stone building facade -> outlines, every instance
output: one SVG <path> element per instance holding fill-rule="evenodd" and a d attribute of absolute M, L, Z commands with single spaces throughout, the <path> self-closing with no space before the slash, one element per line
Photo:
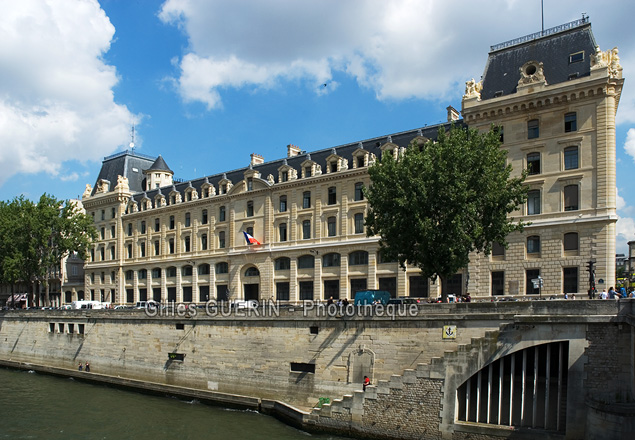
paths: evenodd
<path fill-rule="evenodd" d="M 452 122 L 484 130 L 494 124 L 501 127 L 502 144 L 516 173 L 528 168 L 529 201 L 513 216 L 532 223 L 523 232 L 510 235 L 508 249 L 496 245 L 491 256 L 473 255 L 469 265 L 444 285 L 446 292 L 476 296 L 586 293 L 590 283 L 585 271 L 587 261 L 594 260 L 597 279 L 611 286 L 615 279 L 615 245 L 616 199 L 615 176 L 615 116 L 623 82 L 617 49 L 602 52 L 596 44 L 587 18 L 491 48 L 482 81 L 468 81 L 462 103 L 462 120 L 453 108 L 448 107 L 448 122 L 311 152 L 289 144 L 285 158 L 267 162 L 259 154 L 252 154 L 248 167 L 179 183 L 161 156 L 155 159 L 128 150 L 105 159 L 94 189 L 88 184 L 83 197 L 84 207 L 94 217 L 99 238 L 85 267 L 85 291 L 93 299 L 129 304 L 143 300 L 202 302 L 212 299 L 274 299 L 284 301 L 353 297 L 355 290 L 386 289 L 394 296 L 437 297 L 441 288 L 435 281 L 422 278 L 417 268 L 400 269 L 397 263 L 381 260 L 377 237 L 366 237 L 363 221 L 368 207 L 361 188 L 369 185 L 368 167 L 385 154 L 398 155 L 414 141 L 435 139 L 439 129 L 448 129 Z M 543 289 L 534 288 L 532 280 L 543 278 Z M 254 237 L 258 244 L 247 244 L 247 236 Z"/>

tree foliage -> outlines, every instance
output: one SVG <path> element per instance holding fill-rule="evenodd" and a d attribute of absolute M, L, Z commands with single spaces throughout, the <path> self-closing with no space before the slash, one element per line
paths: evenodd
<path fill-rule="evenodd" d="M 441 128 L 436 141 L 428 141 L 424 145 L 412 143 L 397 160 L 387 153 L 369 169 L 371 184 L 366 193 L 370 206 L 366 221 L 368 236 L 380 235 L 380 247 L 384 257 L 399 262 L 404 269 L 406 263 L 419 267 L 424 277 L 446 279 L 468 265 L 470 252 L 475 251 L 490 254 L 493 241 L 506 246 L 506 236 L 513 231 L 522 230 L 523 223 L 507 216 L 526 200 L 527 189 L 523 184 L 526 174 L 511 178 L 512 166 L 506 164 L 506 152 L 501 148 L 498 130 L 493 126 L 488 132 L 480 133 L 475 129 L 453 126 L 447 133 Z"/>
<path fill-rule="evenodd" d="M 59 275 L 61 259 L 76 251 L 80 258 L 85 258 L 89 245 L 97 236 L 92 220 L 73 201 L 61 201 L 49 195 L 43 194 L 37 204 L 20 196 L 9 202 L 0 202 L 0 280 L 5 283 L 14 284 L 19 282 L 34 283 L 44 283 L 48 293 L 48 280 L 53 276 Z"/>

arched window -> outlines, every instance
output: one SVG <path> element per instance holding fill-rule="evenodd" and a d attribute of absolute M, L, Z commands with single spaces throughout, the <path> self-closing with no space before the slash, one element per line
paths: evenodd
<path fill-rule="evenodd" d="M 156 268 L 152 269 L 152 279 L 161 278 L 161 269 L 159 268 Z"/>
<path fill-rule="evenodd" d="M 298 258 L 298 269 L 303 269 L 314 268 L 315 262 L 315 257 L 312 255 L 303 255 Z"/>
<path fill-rule="evenodd" d="M 323 256 L 323 267 L 335 267 L 340 266 L 340 254 L 338 253 L 330 253 Z"/>
<path fill-rule="evenodd" d="M 252 277 L 259 276 L 259 270 L 255 267 L 252 266 L 247 269 L 246 268 L 245 275 L 247 277 Z"/>
<path fill-rule="evenodd" d="M 134 274 L 135 273 L 131 270 L 127 270 L 129 271 L 126 271 L 126 277 L 125 275 L 126 280 L 133 280 Z"/>
<path fill-rule="evenodd" d="M 200 264 L 198 267 L 198 274 L 201 275 L 208 275 L 210 272 L 210 265 L 205 263 L 204 264 Z"/>
<path fill-rule="evenodd" d="M 565 233 L 564 236 L 563 241 L 563 245 L 564 251 L 577 251 L 579 247 L 578 233 L 572 232 L 570 233 Z"/>
<path fill-rule="evenodd" d="M 138 278 L 141 279 L 146 279 L 147 277 L 147 270 L 145 269 L 140 269 L 138 272 Z"/>
<path fill-rule="evenodd" d="M 349 255 L 349 266 L 358 265 L 368 265 L 368 252 L 364 251 L 354 251 L 356 252 L 351 252 Z"/>
<path fill-rule="evenodd" d="M 171 278 L 176 277 L 176 267 L 172 266 L 166 269 L 166 276 L 167 278 Z"/>
<path fill-rule="evenodd" d="M 192 276 L 193 272 L 193 268 L 191 265 L 187 265 L 182 267 L 182 276 Z"/>
<path fill-rule="evenodd" d="M 281 258 L 277 258 L 274 262 L 274 267 L 276 271 L 283 270 L 289 270 L 290 268 L 290 258 L 286 257 L 279 257 Z"/>
<path fill-rule="evenodd" d="M 228 272 L 228 263 L 226 262 L 220 262 L 215 264 L 215 273 L 218 274 L 227 274 Z"/>

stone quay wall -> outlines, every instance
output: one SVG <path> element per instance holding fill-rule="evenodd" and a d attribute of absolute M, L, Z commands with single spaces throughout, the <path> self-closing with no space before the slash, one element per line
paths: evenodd
<path fill-rule="evenodd" d="M 540 342 L 570 337 L 572 344 L 569 378 L 581 391 L 568 394 L 569 406 L 581 406 L 570 399 L 588 398 L 585 369 L 600 368 L 601 360 L 612 349 L 624 367 L 633 353 L 621 353 L 605 340 L 616 336 L 603 327 L 622 326 L 623 337 L 632 341 L 632 303 L 628 301 L 558 301 L 434 304 L 418 306 L 415 314 L 403 316 L 357 316 L 321 314 L 319 310 L 281 309 L 276 313 L 239 311 L 222 315 L 209 316 L 203 311 L 192 315 L 148 316 L 143 310 L 107 311 L 11 311 L 0 314 L 0 360 L 33 363 L 61 369 L 76 370 L 79 362 L 89 361 L 94 372 L 110 376 L 214 393 L 248 396 L 261 399 L 263 412 L 284 413 L 310 430 L 323 430 L 371 438 L 491 438 L 510 437 L 515 431 L 486 426 L 468 427 L 455 423 L 454 409 L 456 389 L 468 377 L 500 355 Z M 567 425 L 582 422 L 571 438 L 584 438 L 586 412 L 583 407 L 567 413 Z M 616 376 L 614 381 L 587 385 L 592 396 L 609 391 L 621 376 Z M 363 392 L 360 385 L 362 375 L 369 375 L 373 385 Z M 444 338 L 445 326 L 457 326 L 453 338 Z M 327 398 L 331 402 L 311 411 L 320 398 Z M 586 339 L 587 329 L 592 333 L 590 346 Z"/>

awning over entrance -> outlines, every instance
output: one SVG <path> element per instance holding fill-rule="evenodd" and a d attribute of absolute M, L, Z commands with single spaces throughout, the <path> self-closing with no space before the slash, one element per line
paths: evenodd
<path fill-rule="evenodd" d="M 6 307 L 11 307 L 13 304 L 18 305 L 22 305 L 22 303 L 26 303 L 28 299 L 28 294 L 26 293 L 18 293 L 16 294 L 10 295 L 6 303 Z"/>

